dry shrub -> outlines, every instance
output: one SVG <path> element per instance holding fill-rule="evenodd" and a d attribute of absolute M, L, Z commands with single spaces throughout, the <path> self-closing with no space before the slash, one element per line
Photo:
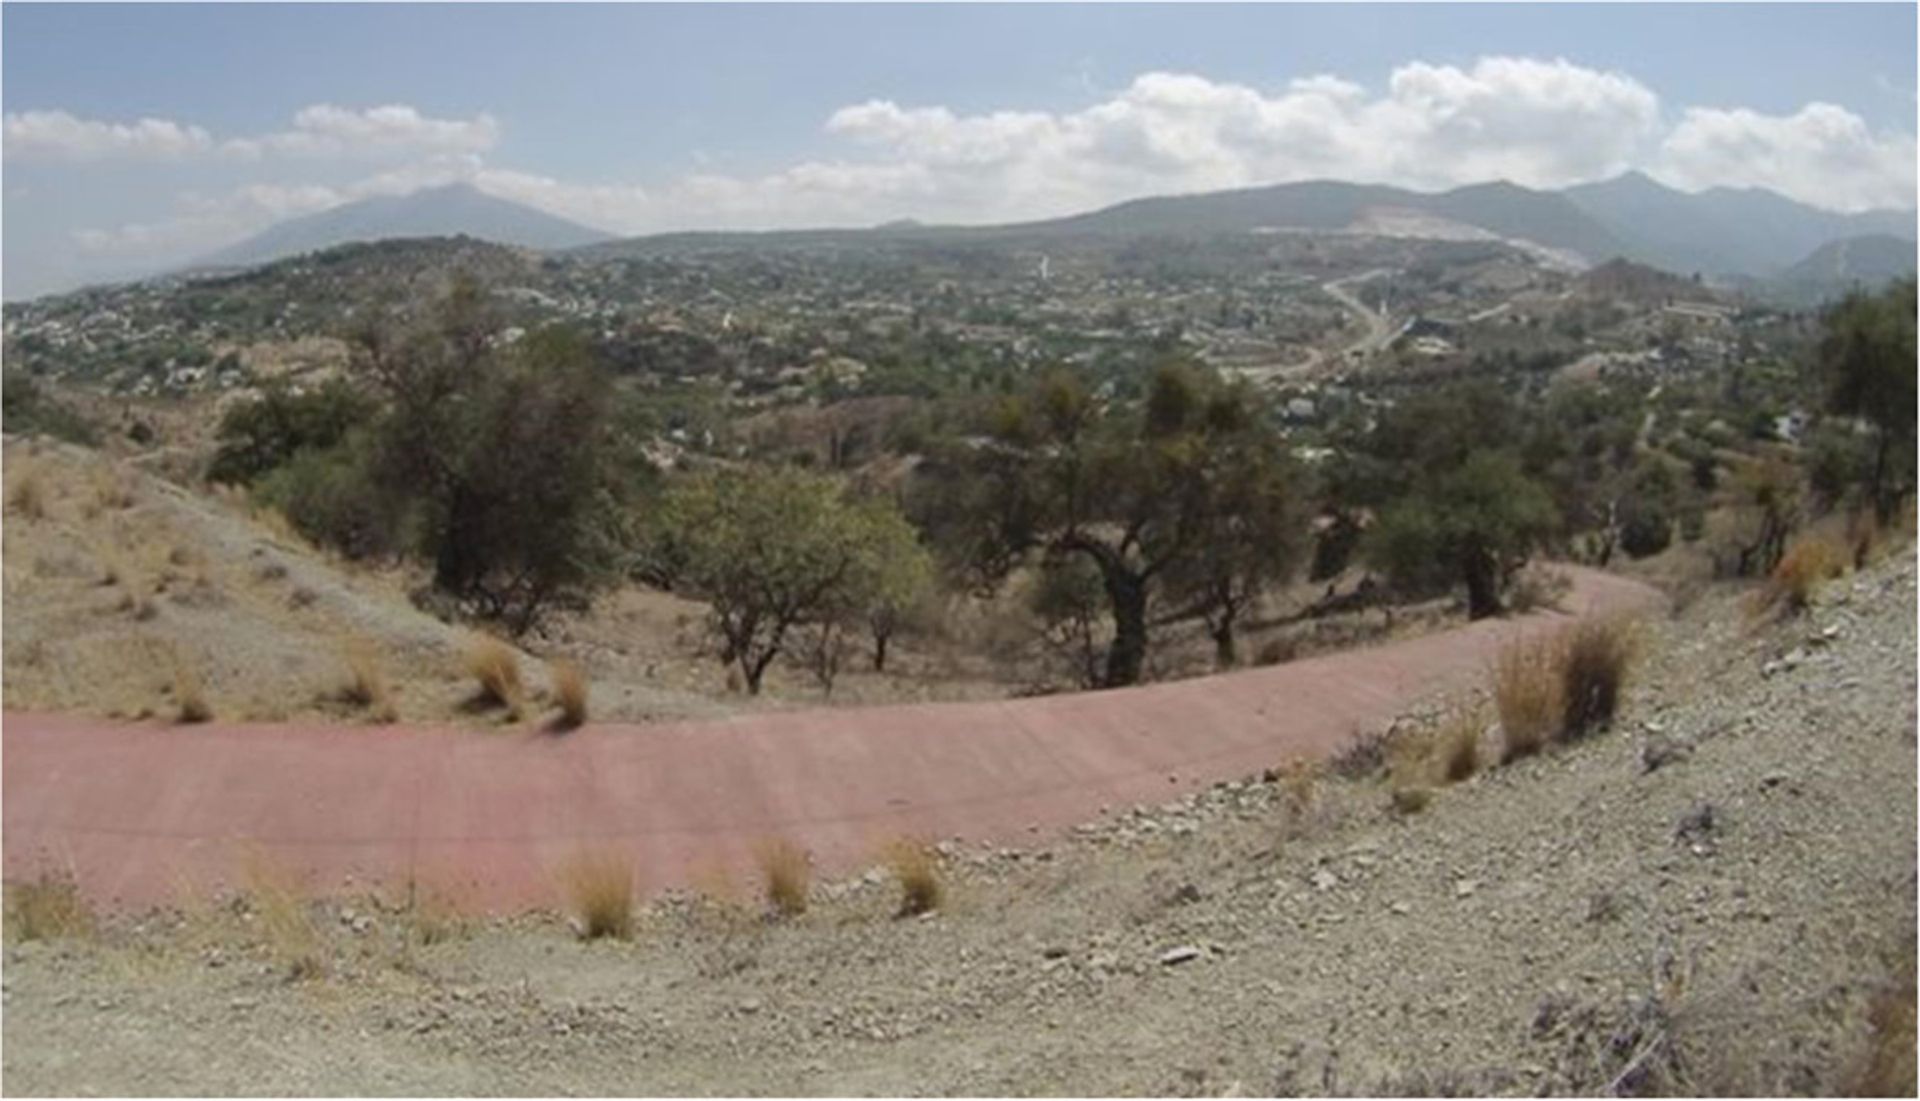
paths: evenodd
<path fill-rule="evenodd" d="M 1558 636 L 1540 636 L 1530 639 L 1514 639 L 1497 654 L 1492 669 L 1493 693 L 1504 739 L 1502 764 L 1536 753 L 1558 732 L 1564 715 L 1562 664 L 1563 643 Z"/>
<path fill-rule="evenodd" d="M 938 909 L 944 899 L 944 886 L 939 876 L 937 857 L 931 847 L 919 841 L 904 838 L 889 842 L 882 855 L 901 888 L 902 894 L 899 916 L 906 917 L 919 915 Z"/>
<path fill-rule="evenodd" d="M 587 721 L 589 684 L 584 674 L 576 664 L 561 660 L 550 663 L 549 677 L 554 697 L 561 711 L 553 723 L 557 729 L 570 730 L 578 728 Z"/>
<path fill-rule="evenodd" d="M 176 656 L 173 661 L 173 689 L 176 708 L 176 722 L 183 724 L 205 723 L 214 717 L 212 706 L 205 692 L 203 682 L 194 666 Z"/>
<path fill-rule="evenodd" d="M 497 639 L 484 635 L 475 637 L 470 643 L 465 654 L 466 671 L 478 682 L 480 701 L 485 704 L 504 707 L 510 719 L 517 719 L 523 710 L 525 695 L 517 657 L 513 649 Z"/>
<path fill-rule="evenodd" d="M 1757 596 L 1757 611 L 1764 612 L 1780 609 L 1790 614 L 1805 611 L 1821 583 L 1843 574 L 1850 557 L 1846 549 L 1830 537 L 1809 533 L 1794 540 L 1770 574 Z"/>
<path fill-rule="evenodd" d="M 1618 710 L 1620 698 L 1639 649 L 1636 626 L 1624 617 L 1587 618 L 1567 631 L 1560 649 L 1563 717 L 1559 734 L 1563 740 L 1576 740 L 1608 725 Z"/>
<path fill-rule="evenodd" d="M 1425 810 L 1430 803 L 1432 796 L 1431 789 L 1419 786 L 1395 787 L 1391 793 L 1392 803 L 1395 811 L 1403 815 L 1417 814 Z"/>
<path fill-rule="evenodd" d="M 95 503 L 101 509 L 123 510 L 131 507 L 135 502 L 134 494 L 120 471 L 112 466 L 101 466 L 96 469 L 94 477 Z"/>
<path fill-rule="evenodd" d="M 89 937 L 95 929 L 95 918 L 70 872 L 46 871 L 38 879 L 7 884 L 5 888 L 5 927 L 7 937 L 13 941 L 72 939 Z"/>
<path fill-rule="evenodd" d="M 1849 1096 L 1874 1097 L 1916 1097 L 1916 986 L 1914 953 L 1910 944 L 1901 952 L 1890 978 L 1875 994 L 1868 1007 L 1867 1020 L 1869 1032 L 1865 1049 L 1842 1092 Z"/>
<path fill-rule="evenodd" d="M 1434 735 L 1433 751 L 1435 755 L 1437 775 L 1447 783 L 1458 783 L 1471 777 L 1479 769 L 1478 748 L 1480 735 L 1484 725 L 1483 715 L 1477 711 L 1455 713 L 1442 723 Z"/>
<path fill-rule="evenodd" d="M 373 722 L 385 724 L 397 720 L 397 712 L 389 686 L 380 668 L 373 645 L 363 639 L 354 639 L 344 645 L 342 657 L 347 670 L 347 677 L 339 692 L 339 699 L 351 705 L 367 709 Z"/>
<path fill-rule="evenodd" d="M 1304 759 L 1297 758 L 1288 761 L 1278 769 L 1277 781 L 1283 833 L 1290 837 L 1297 837 L 1305 834 L 1311 827 L 1320 804 L 1319 769 L 1315 764 Z"/>
<path fill-rule="evenodd" d="M 1272 666 L 1292 661 L 1297 657 L 1299 649 L 1298 639 L 1290 636 L 1279 636 L 1266 639 L 1256 651 L 1254 665 L 1262 667 Z"/>
<path fill-rule="evenodd" d="M 17 478 L 7 497 L 7 505 L 10 510 L 31 521 L 45 518 L 47 506 L 47 492 L 37 469 L 29 468 Z"/>
<path fill-rule="evenodd" d="M 789 916 L 798 915 L 807 909 L 810 890 L 811 868 L 808 852 L 792 842 L 782 838 L 765 842 L 758 850 L 757 859 L 766 899 L 777 913 Z"/>
<path fill-rule="evenodd" d="M 308 894 L 298 879 L 262 853 L 256 852 L 248 854 L 242 866 L 243 890 L 258 921 L 269 951 L 287 970 L 289 977 L 297 980 L 319 976 L 323 970 L 321 934 Z"/>
<path fill-rule="evenodd" d="M 570 860 L 562 870 L 562 885 L 582 939 L 606 937 L 625 940 L 633 936 L 634 880 L 632 862 L 619 852 L 609 851 L 583 852 Z"/>
<path fill-rule="evenodd" d="M 1508 604 L 1512 612 L 1523 613 L 1541 609 L 1559 609 L 1572 588 L 1572 579 L 1563 571 L 1533 565 L 1522 571 L 1509 589 Z"/>

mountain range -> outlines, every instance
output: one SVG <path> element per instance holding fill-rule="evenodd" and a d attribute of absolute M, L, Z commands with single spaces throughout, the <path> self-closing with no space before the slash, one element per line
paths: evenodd
<path fill-rule="evenodd" d="M 1747 287 L 1790 283 L 1797 298 L 1852 280 L 1873 280 L 1914 271 L 1916 212 L 1884 210 L 1845 214 L 1822 210 L 1766 190 L 1716 188 L 1690 194 L 1668 187 L 1639 172 L 1550 192 L 1496 181 L 1429 194 L 1390 186 L 1313 181 L 1205 193 L 1142 198 L 1067 217 L 994 226 L 930 226 L 904 219 L 871 229 L 675 234 L 623 239 L 460 184 L 361 200 L 286 221 L 196 262 L 194 269 L 243 267 L 353 241 L 461 235 L 537 250 L 587 249 L 602 256 L 695 240 L 776 243 L 827 240 L 847 244 L 905 238 L 961 241 L 1061 237 L 1200 235 L 1297 229 L 1497 238 L 1587 267 L 1615 258 Z"/>

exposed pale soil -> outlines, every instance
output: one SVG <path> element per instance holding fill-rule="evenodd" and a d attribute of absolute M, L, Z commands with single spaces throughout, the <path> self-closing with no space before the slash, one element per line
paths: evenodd
<path fill-rule="evenodd" d="M 94 939 L 9 944 L 5 965 L 4 1088 L 11 1093 L 526 1093 L 1029 1094 L 1837 1092 L 1866 1038 L 1865 1007 L 1915 933 L 1915 569 L 1910 554 L 1833 584 L 1806 617 L 1752 624 L 1736 590 L 1712 590 L 1672 621 L 1653 625 L 1642 673 L 1612 731 L 1440 790 L 1424 813 L 1396 816 L 1383 778 L 1225 783 L 1173 806 L 1113 814 L 1044 850 L 949 853 L 950 905 L 929 918 L 893 919 L 894 887 L 883 874 L 820 889 L 803 918 L 773 922 L 750 906 L 667 899 L 648 909 L 632 942 L 577 942 L 560 916 L 482 924 L 422 946 L 428 915 L 338 899 L 315 908 L 321 977 L 291 981 L 264 914 L 244 905 L 116 921 Z"/>

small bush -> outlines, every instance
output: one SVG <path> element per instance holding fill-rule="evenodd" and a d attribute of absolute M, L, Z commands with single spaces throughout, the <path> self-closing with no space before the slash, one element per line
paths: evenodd
<path fill-rule="evenodd" d="M 1759 611 L 1767 611 L 1779 608 L 1791 614 L 1806 610 L 1820 584 L 1843 573 L 1850 556 L 1845 549 L 1828 537 L 1809 534 L 1795 539 L 1771 572 L 1759 595 Z"/>
<path fill-rule="evenodd" d="M 1556 636 L 1511 641 L 1496 657 L 1492 675 L 1494 697 L 1504 738 L 1502 764 L 1536 753 L 1558 731 L 1565 713 L 1560 656 L 1562 645 Z"/>
<path fill-rule="evenodd" d="M 936 856 L 928 845 L 908 839 L 900 839 L 888 844 L 884 853 L 887 864 L 901 887 L 902 899 L 898 914 L 903 917 L 914 916 L 938 909 L 944 898 L 944 886 L 939 876 Z"/>
<path fill-rule="evenodd" d="M 177 658 L 173 662 L 173 683 L 177 723 L 192 724 L 210 721 L 215 716 L 198 672 L 188 663 Z"/>
<path fill-rule="evenodd" d="M 563 871 L 562 880 L 570 908 L 578 923 L 577 928 L 583 939 L 607 937 L 623 940 L 630 939 L 633 931 L 634 883 L 632 863 L 620 854 L 610 852 L 584 853 L 571 860 Z"/>
<path fill-rule="evenodd" d="M 490 636 L 477 636 L 470 644 L 465 655 L 466 669 L 479 685 L 479 701 L 487 705 L 505 707 L 510 719 L 517 719 L 522 711 L 525 697 L 517 656 L 512 648 Z"/>
<path fill-rule="evenodd" d="M 1568 631 L 1560 651 L 1563 717 L 1559 733 L 1564 740 L 1579 739 L 1610 723 L 1618 708 L 1620 698 L 1637 653 L 1636 631 L 1628 620 L 1616 617 L 1584 620 Z"/>
<path fill-rule="evenodd" d="M 549 676 L 554 697 L 561 711 L 554 724 L 557 729 L 572 730 L 581 726 L 587 721 L 589 685 L 584 673 L 573 662 L 555 661 L 549 665 Z"/>
<path fill-rule="evenodd" d="M 397 713 L 390 690 L 371 644 L 363 640 L 354 640 L 344 647 L 343 660 L 347 670 L 347 678 L 339 693 L 341 699 L 348 704 L 367 709 L 372 720 L 382 724 L 395 722 Z"/>
<path fill-rule="evenodd" d="M 810 888 L 811 868 L 808 853 L 792 842 L 783 839 L 766 842 L 757 854 L 766 899 L 777 913 L 789 916 L 797 915 L 807 910 Z"/>
<path fill-rule="evenodd" d="M 17 941 L 81 938 L 91 935 L 95 927 L 94 916 L 70 874 L 46 871 L 36 880 L 11 883 L 6 886 L 5 925 L 8 938 Z"/>

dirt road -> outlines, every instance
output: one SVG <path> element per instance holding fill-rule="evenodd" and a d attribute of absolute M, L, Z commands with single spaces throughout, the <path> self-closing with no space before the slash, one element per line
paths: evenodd
<path fill-rule="evenodd" d="M 81 717 L 9 713 L 4 726 L 5 872 L 15 879 L 52 864 L 68 869 L 102 903 L 138 907 L 234 883 L 243 860 L 260 858 L 309 878 L 312 889 L 431 886 L 478 908 L 512 909 L 555 902 L 554 872 L 583 849 L 613 847 L 634 861 L 646 890 L 689 884 L 707 869 L 742 866 L 768 837 L 800 842 L 829 873 L 858 867 L 886 840 L 902 836 L 1028 841 L 1129 804 L 1166 798 L 1300 756 L 1324 755 L 1423 696 L 1475 683 L 1506 638 L 1555 626 L 1565 615 L 1541 613 L 1289 664 L 1125 690 L 1018 700 L 751 714 L 724 721 L 589 726 L 572 734 L 467 732 L 456 728 L 109 724 Z M 1652 591 L 1618 577 L 1574 568 L 1568 610 L 1621 609 L 1654 603 Z"/>

